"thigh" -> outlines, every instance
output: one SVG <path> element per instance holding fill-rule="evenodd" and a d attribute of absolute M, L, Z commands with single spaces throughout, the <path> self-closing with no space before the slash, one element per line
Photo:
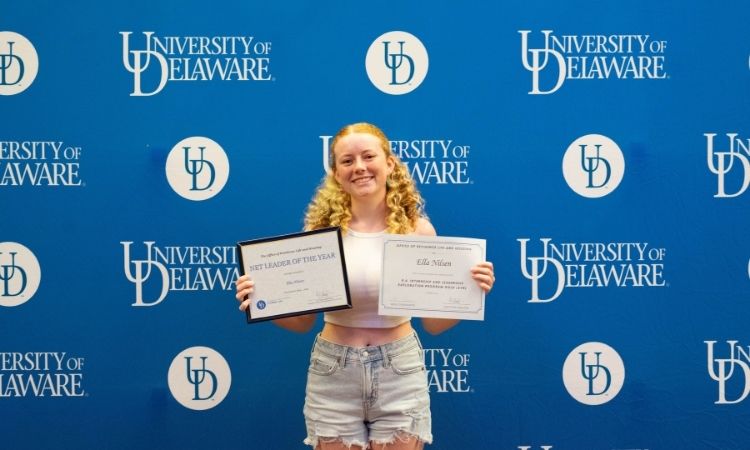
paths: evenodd
<path fill-rule="evenodd" d="M 377 372 L 377 400 L 368 407 L 370 441 L 377 444 L 387 443 L 391 445 L 386 449 L 418 449 L 421 442 L 432 443 L 430 403 L 424 355 L 421 348 L 417 347 L 405 352 L 386 360 Z"/>
<path fill-rule="evenodd" d="M 364 423 L 361 382 L 361 367 L 353 363 L 344 363 L 336 357 L 315 351 L 312 352 L 308 374 L 304 411 L 307 433 L 305 443 L 321 450 L 345 448 L 361 448 L 365 447 L 368 439 L 367 429 Z"/>
<path fill-rule="evenodd" d="M 379 443 L 371 442 L 369 447 L 373 450 L 422 450 L 424 447 L 424 442 L 414 436 L 410 436 L 404 440 L 397 438 L 395 442 L 391 443 Z"/>
<path fill-rule="evenodd" d="M 318 444 L 315 448 L 315 450 L 364 450 L 362 446 L 356 445 L 352 445 L 350 446 L 345 444 L 340 440 L 325 442 L 321 439 Z"/>

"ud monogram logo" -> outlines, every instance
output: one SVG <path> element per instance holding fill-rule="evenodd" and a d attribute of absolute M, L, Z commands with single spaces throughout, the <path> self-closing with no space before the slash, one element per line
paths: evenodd
<path fill-rule="evenodd" d="M 133 91 L 129 96 L 151 96 L 161 92 L 168 80 L 168 64 L 166 58 L 158 52 L 151 50 L 151 37 L 155 32 L 143 32 L 146 43 L 146 50 L 129 50 L 129 37 L 132 32 L 119 32 L 122 36 L 123 44 L 122 58 L 124 67 L 134 75 L 134 86 Z M 148 68 L 151 63 L 151 57 L 156 59 L 160 67 L 160 78 L 158 86 L 151 92 L 143 92 L 141 84 L 142 80 L 141 76 Z M 132 55 L 132 64 L 130 61 L 130 55 Z"/>
<path fill-rule="evenodd" d="M 389 45 L 392 43 L 388 41 L 384 41 L 384 50 L 385 64 L 391 71 L 392 77 L 390 85 L 394 86 L 407 84 L 409 82 L 413 79 L 414 71 L 414 60 L 408 55 L 404 53 L 404 41 L 399 41 L 399 53 L 389 53 Z M 405 61 L 408 65 L 408 71 L 404 81 L 400 82 L 397 80 L 399 72 Z M 401 74 L 405 71 L 401 70 Z"/>
<path fill-rule="evenodd" d="M 529 238 L 519 238 L 521 271 L 524 277 L 531 281 L 531 295 L 528 303 L 548 303 L 557 299 L 566 288 L 603 288 L 611 286 L 624 287 L 664 287 L 669 286 L 664 277 L 666 248 L 651 245 L 646 242 L 554 242 L 549 238 L 541 238 L 542 256 L 529 257 L 527 249 Z"/>
<path fill-rule="evenodd" d="M 703 133 L 707 140 L 707 162 L 709 170 L 717 176 L 718 185 L 717 192 L 714 196 L 716 198 L 731 198 L 736 197 L 745 192 L 750 184 L 750 140 L 744 144 L 741 139 L 737 139 L 738 133 L 726 133 L 729 140 L 729 151 L 714 151 L 714 142 L 715 133 Z M 730 173 L 735 166 L 735 159 L 741 163 L 736 166 L 742 169 L 734 172 L 741 172 L 741 177 L 735 177 L 735 181 L 742 179 L 741 186 L 736 192 L 727 194 L 726 189 L 726 175 Z M 745 155 L 739 152 L 741 148 Z"/>
<path fill-rule="evenodd" d="M 532 88 L 528 93 L 532 95 L 549 95 L 560 89 L 566 80 L 591 80 L 626 79 L 631 80 L 654 79 L 668 79 L 665 69 L 665 56 L 667 41 L 654 39 L 651 34 L 613 34 L 555 35 L 552 30 L 542 30 L 544 40 L 543 47 L 529 49 L 529 30 L 519 30 L 521 37 L 521 57 L 523 67 L 532 73 Z M 544 70 L 548 75 L 543 79 L 540 75 Z"/>
<path fill-rule="evenodd" d="M 409 33 L 400 31 L 392 31 L 379 36 L 370 46 L 366 56 L 366 71 L 371 82 L 381 91 L 393 95 L 399 95 L 409 93 L 418 87 L 424 80 L 428 71 L 429 59 L 426 49 L 420 40 Z"/>
<path fill-rule="evenodd" d="M 22 59 L 16 55 L 13 54 L 13 49 L 14 41 L 7 41 L 9 52 L 6 54 L 0 54 L 0 86 L 11 86 L 19 83 L 24 74 L 24 63 Z M 10 81 L 7 76 L 14 63 L 18 65 L 17 76 L 14 81 Z"/>
<path fill-rule="evenodd" d="M 562 293 L 565 286 L 565 270 L 561 262 L 549 256 L 548 245 L 552 238 L 540 238 L 543 245 L 543 256 L 539 257 L 527 257 L 527 248 L 528 238 L 516 239 L 520 244 L 520 263 L 523 276 L 531 281 L 531 297 L 528 302 L 531 303 L 546 303 L 554 301 Z M 553 295 L 549 298 L 545 299 L 540 299 L 539 288 L 539 282 L 547 273 L 549 263 L 553 265 L 556 271 L 557 285 Z M 527 261 L 531 264 L 527 267 Z M 540 262 L 542 264 L 540 270 Z"/>
<path fill-rule="evenodd" d="M 228 363 L 221 354 L 208 347 L 197 346 L 184 350 L 173 359 L 168 372 L 168 384 L 173 397 L 181 404 L 187 408 L 195 410 L 206 410 L 214 407 L 221 403 L 228 393 L 231 385 L 231 373 Z"/>
<path fill-rule="evenodd" d="M 719 384 L 718 400 L 713 403 L 717 404 L 735 404 L 743 401 L 750 393 L 750 367 L 747 362 L 750 362 L 749 348 L 747 352 L 737 345 L 738 341 L 734 340 L 728 340 L 729 350 L 729 358 L 722 359 L 714 358 L 714 345 L 717 341 L 704 341 L 707 346 L 707 365 L 709 376 Z M 727 400 L 726 383 L 735 375 L 735 366 L 741 369 L 743 378 L 742 391 L 736 399 L 732 400 Z M 744 361 L 737 356 L 743 355 Z"/>
<path fill-rule="evenodd" d="M 229 170 L 229 163 L 226 154 L 219 144 L 207 137 L 191 137 L 183 140 L 174 146 L 167 158 L 166 167 L 167 180 L 174 191 L 184 198 L 195 201 L 207 200 L 218 194 L 223 188 L 228 180 Z"/>
<path fill-rule="evenodd" d="M 233 289 L 236 280 L 239 276 L 239 269 L 237 264 L 235 246 L 180 245 L 156 245 L 156 241 L 144 241 L 146 256 L 139 260 L 130 257 L 132 241 L 121 241 L 123 248 L 123 260 L 125 276 L 131 283 L 135 284 L 135 302 L 130 306 L 139 307 L 149 307 L 157 305 L 164 301 L 170 291 L 184 292 L 209 291 L 228 291 Z"/>
<path fill-rule="evenodd" d="M 17 252 L 9 252 L 11 262 L 10 264 L 0 265 L 0 279 L 3 283 L 2 297 L 14 297 L 19 295 L 26 289 L 27 279 L 26 271 L 21 267 L 16 264 L 16 258 Z M 16 277 L 17 272 L 20 277 L 20 283 L 15 283 L 20 285 L 15 293 L 12 290 L 9 286 L 9 282 Z"/>
<path fill-rule="evenodd" d="M 34 47 L 28 39 L 21 35 L 14 32 L 2 31 L 0 34 L 0 95 L 12 95 L 17 94 L 25 90 L 33 83 L 38 71 L 38 56 Z"/>
<path fill-rule="evenodd" d="M 550 45 L 550 35 L 553 30 L 543 30 L 544 40 L 544 48 L 540 49 L 528 49 L 528 36 L 531 30 L 519 30 L 521 37 L 521 52 L 523 67 L 532 73 L 532 90 L 527 93 L 534 95 L 544 95 L 554 93 L 561 87 L 565 80 L 566 72 L 566 65 L 565 60 L 562 54 L 552 49 Z M 550 90 L 544 91 L 540 90 L 540 85 L 539 76 L 540 72 L 546 68 L 550 60 L 550 55 L 555 58 L 558 66 L 558 76 L 554 86 Z M 528 54 L 532 55 L 529 62 Z M 542 53 L 544 58 L 539 58 Z"/>
<path fill-rule="evenodd" d="M 567 149 L 563 158 L 563 175 L 570 188 L 580 195 L 589 198 L 598 198 L 608 195 L 618 187 L 624 175 L 625 164 L 622 152 L 617 144 L 605 135 L 591 134 L 576 139 Z"/>
<path fill-rule="evenodd" d="M 127 71 L 133 74 L 133 90 L 130 96 L 153 96 L 162 91 L 169 81 L 201 82 L 206 81 L 271 81 L 275 79 L 270 72 L 270 56 L 273 42 L 260 40 L 252 36 L 192 36 L 158 36 L 153 31 L 143 32 L 145 50 L 130 50 L 130 31 L 120 32 L 122 39 L 122 62 Z"/>
<path fill-rule="evenodd" d="M 611 166 L 608 161 L 600 156 L 601 145 L 596 143 L 596 157 L 586 157 L 586 145 L 581 145 L 581 167 L 588 175 L 588 181 L 587 188 L 599 188 L 604 186 L 609 180 L 611 176 Z M 604 178 L 601 184 L 594 184 L 594 174 L 599 170 L 600 163 L 604 165 Z"/>
<path fill-rule="evenodd" d="M 164 300 L 169 290 L 169 276 L 166 266 L 156 261 L 151 259 L 153 253 L 152 248 L 155 243 L 154 241 L 145 242 L 147 254 L 147 259 L 143 260 L 130 260 L 130 248 L 132 241 L 120 242 L 123 246 L 124 271 L 127 279 L 136 286 L 136 295 L 135 302 L 131 306 L 153 306 L 158 304 Z M 161 287 L 160 293 L 157 299 L 152 301 L 144 301 L 143 296 L 143 286 L 148 281 L 152 274 L 152 265 L 159 271 Z M 131 265 L 135 268 L 134 272 L 131 271 Z"/>
<path fill-rule="evenodd" d="M 199 147 L 200 153 L 199 159 L 190 159 L 190 147 L 183 147 L 184 151 L 185 168 L 186 172 L 192 176 L 192 184 L 191 191 L 202 191 L 207 189 L 213 185 L 215 178 L 215 168 L 213 164 L 204 158 L 205 147 Z M 208 169 L 209 177 L 204 187 L 199 187 L 198 177 L 203 171 L 205 166 Z"/>
<path fill-rule="evenodd" d="M 605 344 L 597 342 L 589 342 L 579 346 L 570 353 L 566 359 L 563 368 L 563 378 L 564 384 L 570 395 L 579 402 L 589 405 L 600 405 L 608 402 L 617 396 L 623 385 L 625 373 L 623 361 L 615 350 Z"/>
<path fill-rule="evenodd" d="M 0 306 L 12 307 L 20 305 L 31 299 L 39 287 L 41 275 L 41 271 L 38 261 L 33 253 L 23 245 L 12 242 L 1 242 L 0 247 Z"/>
<path fill-rule="evenodd" d="M 586 395 L 601 395 L 608 391 L 611 384 L 611 374 L 608 368 L 600 364 L 600 360 L 601 352 L 595 352 L 596 360 L 596 364 L 586 364 L 587 353 L 583 352 L 580 352 L 581 360 L 581 374 L 588 382 L 589 387 Z M 594 381 L 597 380 L 602 372 L 606 380 L 604 385 L 600 392 L 596 392 Z"/>
<path fill-rule="evenodd" d="M 201 356 L 200 358 L 202 362 L 202 369 L 191 369 L 191 364 L 193 357 L 185 357 L 187 365 L 187 370 L 186 370 L 188 381 L 195 387 L 193 400 L 207 400 L 214 396 L 217 390 L 218 386 L 216 375 L 211 371 L 206 369 L 206 361 L 207 357 Z M 206 380 L 206 376 L 210 376 L 210 381 L 207 385 L 211 388 L 209 392 L 205 397 L 201 397 L 201 386 Z"/>

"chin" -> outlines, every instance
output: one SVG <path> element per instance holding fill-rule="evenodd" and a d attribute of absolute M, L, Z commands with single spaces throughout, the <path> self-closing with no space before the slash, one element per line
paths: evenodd
<path fill-rule="evenodd" d="M 378 191 L 377 189 L 368 187 L 368 188 L 360 190 L 356 189 L 353 189 L 350 193 L 350 195 L 358 197 L 369 197 L 377 195 Z"/>

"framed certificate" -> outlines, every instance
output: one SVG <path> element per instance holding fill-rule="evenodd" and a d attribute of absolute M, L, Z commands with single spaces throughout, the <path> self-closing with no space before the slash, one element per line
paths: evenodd
<path fill-rule="evenodd" d="M 246 311 L 248 323 L 257 322 L 325 311 L 343 309 L 352 307 L 348 284 L 341 233 L 339 227 L 331 227 L 312 231 L 240 242 L 236 245 L 241 275 L 249 274 L 255 283 L 250 306 Z"/>
<path fill-rule="evenodd" d="M 425 236 L 393 235 L 385 238 L 384 245 L 380 300 L 378 311 L 380 315 L 446 318 L 468 320 L 484 320 L 484 292 L 471 277 L 470 269 L 475 265 L 485 260 L 486 248 L 486 241 L 481 239 Z"/>

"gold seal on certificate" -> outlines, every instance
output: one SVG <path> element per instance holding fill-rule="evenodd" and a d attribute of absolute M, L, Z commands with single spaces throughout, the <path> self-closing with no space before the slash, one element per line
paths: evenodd
<path fill-rule="evenodd" d="M 378 314 L 384 315 L 444 318 L 471 320 L 484 320 L 484 292 L 471 277 L 470 268 L 485 260 L 486 248 L 486 241 L 481 239 L 401 235 L 388 235 L 384 242 L 383 265 Z"/>
<path fill-rule="evenodd" d="M 249 323 L 332 310 L 351 308 L 351 301 L 348 286 L 342 240 L 339 227 L 335 227 L 300 233 L 241 242 L 237 244 L 238 258 L 241 274 L 247 274 L 255 281 L 255 285 L 251 303 L 247 311 L 247 319 Z"/>

